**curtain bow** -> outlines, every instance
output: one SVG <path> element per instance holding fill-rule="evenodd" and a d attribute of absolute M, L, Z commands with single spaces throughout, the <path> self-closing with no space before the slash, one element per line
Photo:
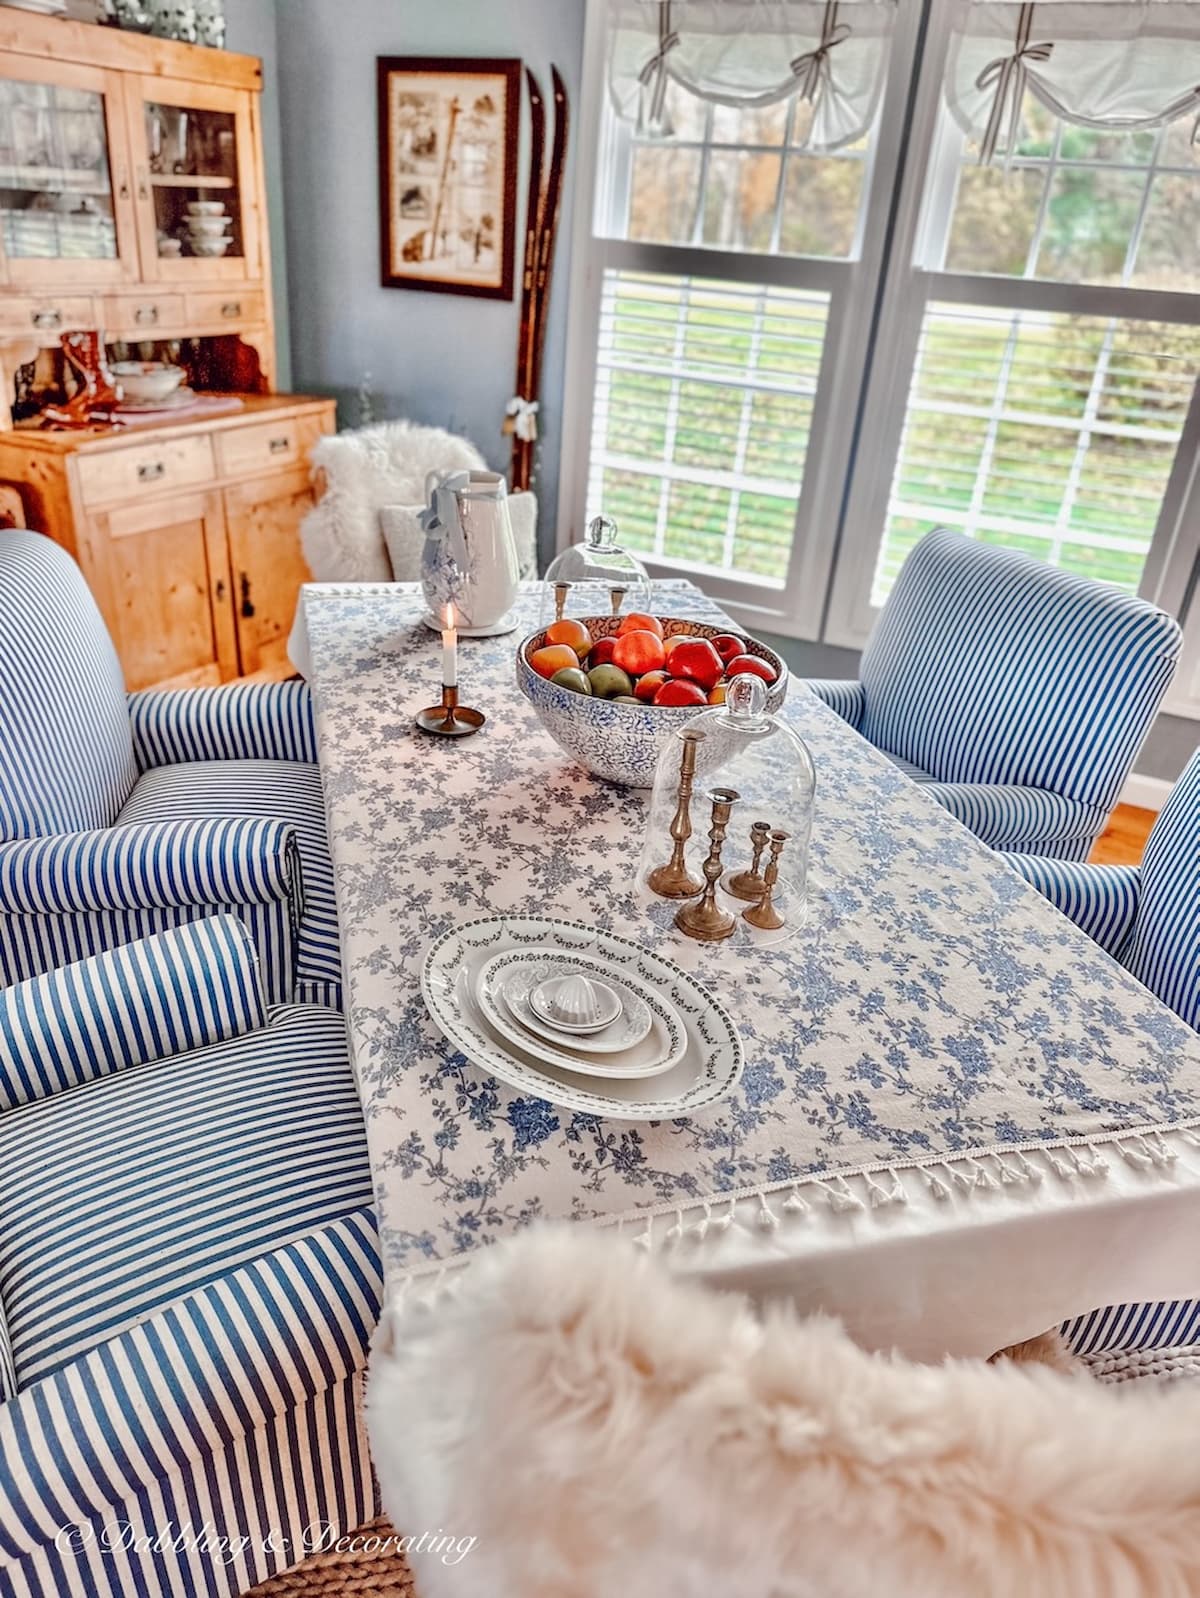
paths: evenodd
<path fill-rule="evenodd" d="M 537 419 L 539 402 L 525 399 L 519 396 L 515 396 L 507 402 L 505 409 L 506 415 L 510 420 L 511 430 L 517 438 L 527 442 L 533 442 L 538 438 Z"/>
<path fill-rule="evenodd" d="M 790 67 L 798 82 L 796 92 L 798 98 L 814 105 L 823 85 L 830 80 L 832 72 L 830 54 L 833 49 L 850 37 L 852 31 L 848 24 L 837 24 L 838 0 L 828 0 L 823 18 L 821 37 L 817 47 L 792 59 Z"/>
<path fill-rule="evenodd" d="M 1028 63 L 1049 61 L 1054 47 L 1050 41 L 1030 42 L 1034 9 L 1033 2 L 1021 5 L 1017 27 L 1014 53 L 996 58 L 985 67 L 976 80 L 976 87 L 984 92 L 995 87 L 995 95 L 981 144 L 980 165 L 990 164 L 994 158 L 1007 106 L 1009 120 L 1006 150 L 1006 166 L 1011 163 L 1019 138 L 1021 110 L 1026 86 Z"/>
<path fill-rule="evenodd" d="M 647 121 L 652 127 L 660 124 L 664 113 L 667 82 L 666 59 L 669 53 L 680 44 L 680 36 L 671 23 L 671 0 L 660 0 L 659 15 L 659 36 L 656 48 L 640 70 L 638 80 L 643 89 L 652 87 Z"/>

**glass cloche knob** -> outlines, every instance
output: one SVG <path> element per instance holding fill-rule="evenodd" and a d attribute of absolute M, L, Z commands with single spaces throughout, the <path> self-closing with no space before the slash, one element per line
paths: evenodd
<path fill-rule="evenodd" d="M 544 578 L 539 618 L 539 629 L 558 619 L 620 615 L 631 611 L 648 612 L 652 609 L 652 583 L 642 562 L 619 543 L 617 523 L 600 514 L 590 520 L 584 540 L 561 552 L 550 564 Z"/>

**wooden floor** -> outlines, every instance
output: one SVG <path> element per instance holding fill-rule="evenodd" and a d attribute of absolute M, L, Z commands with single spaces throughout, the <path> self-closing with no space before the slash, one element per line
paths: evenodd
<path fill-rule="evenodd" d="M 1107 827 L 1095 845 L 1089 858 L 1094 863 L 1119 864 L 1139 864 L 1147 837 L 1156 818 L 1156 811 L 1127 805 L 1119 805 L 1114 812 Z"/>

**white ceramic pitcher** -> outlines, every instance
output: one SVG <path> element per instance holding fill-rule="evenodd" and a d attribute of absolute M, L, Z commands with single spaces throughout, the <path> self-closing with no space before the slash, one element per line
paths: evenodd
<path fill-rule="evenodd" d="M 510 522 L 506 481 L 501 474 L 486 470 L 445 472 L 431 471 L 425 480 L 426 509 L 421 517 L 426 534 L 422 557 L 422 587 L 432 615 L 439 621 L 445 616 L 447 603 L 453 603 L 459 626 L 464 629 L 490 629 L 504 622 L 516 599 L 519 581 L 519 562 Z"/>

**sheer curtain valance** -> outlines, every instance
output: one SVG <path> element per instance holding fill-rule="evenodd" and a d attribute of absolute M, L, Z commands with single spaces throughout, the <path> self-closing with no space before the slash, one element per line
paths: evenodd
<path fill-rule="evenodd" d="M 947 58 L 946 97 L 951 114 L 969 136 L 979 139 L 981 163 L 1013 156 L 1019 133 L 1022 100 L 1027 89 L 1051 111 L 1067 121 L 1091 128 L 1121 130 L 1152 128 L 1200 111 L 1200 5 L 1188 0 L 1042 0 L 1038 3 L 979 3 L 963 0 L 954 27 Z"/>
<path fill-rule="evenodd" d="M 857 141 L 873 123 L 886 75 L 888 46 L 895 15 L 895 0 L 612 0 L 613 18 L 609 33 L 609 85 L 616 113 L 644 131 L 670 135 L 665 89 L 671 81 L 699 98 L 735 108 L 769 105 L 796 95 L 813 105 L 807 144 L 813 151 L 829 151 Z"/>

